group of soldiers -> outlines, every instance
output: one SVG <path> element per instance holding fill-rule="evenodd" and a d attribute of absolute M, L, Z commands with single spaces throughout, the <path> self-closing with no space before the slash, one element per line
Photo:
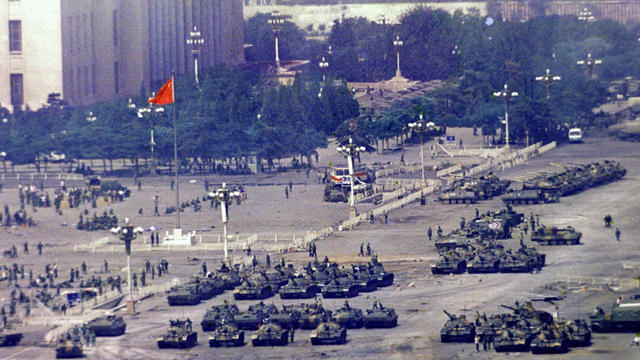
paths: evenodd
<path fill-rule="evenodd" d="M 361 241 L 359 253 L 358 255 L 361 256 L 371 256 L 373 253 L 372 249 L 369 242 L 367 242 L 366 247 L 366 254 L 365 251 L 365 247 L 363 243 Z"/>
<path fill-rule="evenodd" d="M 317 259 L 317 246 L 315 242 L 314 243 L 310 243 L 308 249 L 309 257 L 313 257 Z"/>
<path fill-rule="evenodd" d="M 86 347 L 95 347 L 96 337 L 95 333 L 88 328 L 86 324 L 80 325 L 76 325 L 69 331 L 65 334 L 60 335 L 57 340 L 58 343 L 64 343 L 71 340 L 82 343 Z"/>
<path fill-rule="evenodd" d="M 35 226 L 36 224 L 32 217 L 28 216 L 26 210 L 22 208 L 17 211 L 12 215 L 9 209 L 8 205 L 5 205 L 4 214 L 0 213 L 0 225 L 3 225 L 7 227 L 14 225 L 21 226 L 29 226 L 27 227 Z"/>
<path fill-rule="evenodd" d="M 102 216 L 98 216 L 95 212 L 90 219 L 87 215 L 86 220 L 81 212 L 79 216 L 79 220 L 76 226 L 76 229 L 81 230 L 91 231 L 102 230 L 109 230 L 118 226 L 118 219 L 114 212 L 112 208 L 108 214 L 105 210 Z M 89 212 L 86 209 L 85 214 Z"/>

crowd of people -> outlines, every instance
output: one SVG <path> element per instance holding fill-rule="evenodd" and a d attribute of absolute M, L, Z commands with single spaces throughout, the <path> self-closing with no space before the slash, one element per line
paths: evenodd
<path fill-rule="evenodd" d="M 114 212 L 112 208 L 108 214 L 105 210 L 102 215 L 98 217 L 95 211 L 92 217 L 87 216 L 83 216 L 83 213 L 80 214 L 78 223 L 76 225 L 76 229 L 81 230 L 91 231 L 102 230 L 109 230 L 118 226 L 118 219 Z M 88 210 L 85 210 L 84 215 L 88 214 Z"/>

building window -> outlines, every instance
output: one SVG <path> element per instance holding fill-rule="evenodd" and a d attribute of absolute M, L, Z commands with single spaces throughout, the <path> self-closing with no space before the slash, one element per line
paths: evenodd
<path fill-rule="evenodd" d="M 116 62 L 114 62 L 114 85 L 115 93 L 118 94 L 119 92 L 119 64 L 116 60 Z"/>
<path fill-rule="evenodd" d="M 10 20 L 9 23 L 9 48 L 10 52 L 21 52 L 22 50 L 21 22 L 20 20 Z"/>
<path fill-rule="evenodd" d="M 20 106 L 24 103 L 23 90 L 23 74 L 10 74 L 11 100 L 11 104 L 15 106 L 17 105 Z"/>
<path fill-rule="evenodd" d="M 113 32 L 113 42 L 114 46 L 117 46 L 118 44 L 118 15 L 117 10 L 113 10 L 112 14 Z"/>

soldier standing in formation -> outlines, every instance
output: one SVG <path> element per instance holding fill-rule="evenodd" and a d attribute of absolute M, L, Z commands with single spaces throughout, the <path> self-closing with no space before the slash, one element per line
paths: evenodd
<path fill-rule="evenodd" d="M 42 255 L 42 250 L 43 246 L 41 242 L 39 242 L 37 246 L 38 250 L 38 254 L 41 255 Z"/>
<path fill-rule="evenodd" d="M 29 254 L 28 242 L 25 242 L 24 245 L 24 254 Z"/>
<path fill-rule="evenodd" d="M 433 240 L 432 239 L 432 229 L 430 225 L 428 228 L 428 229 L 427 233 L 429 241 Z"/>
<path fill-rule="evenodd" d="M 460 229 L 463 230 L 465 225 L 466 221 L 465 217 L 461 217 L 460 225 Z"/>
<path fill-rule="evenodd" d="M 532 233 L 533 232 L 536 230 L 536 222 L 533 214 L 531 211 L 530 216 L 530 220 Z"/>

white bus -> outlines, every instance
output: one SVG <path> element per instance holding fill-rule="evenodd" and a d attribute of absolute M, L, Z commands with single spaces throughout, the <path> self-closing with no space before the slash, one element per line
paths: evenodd
<path fill-rule="evenodd" d="M 570 143 L 578 143 L 582 142 L 582 132 L 580 128 L 571 128 L 568 133 L 568 138 Z"/>

